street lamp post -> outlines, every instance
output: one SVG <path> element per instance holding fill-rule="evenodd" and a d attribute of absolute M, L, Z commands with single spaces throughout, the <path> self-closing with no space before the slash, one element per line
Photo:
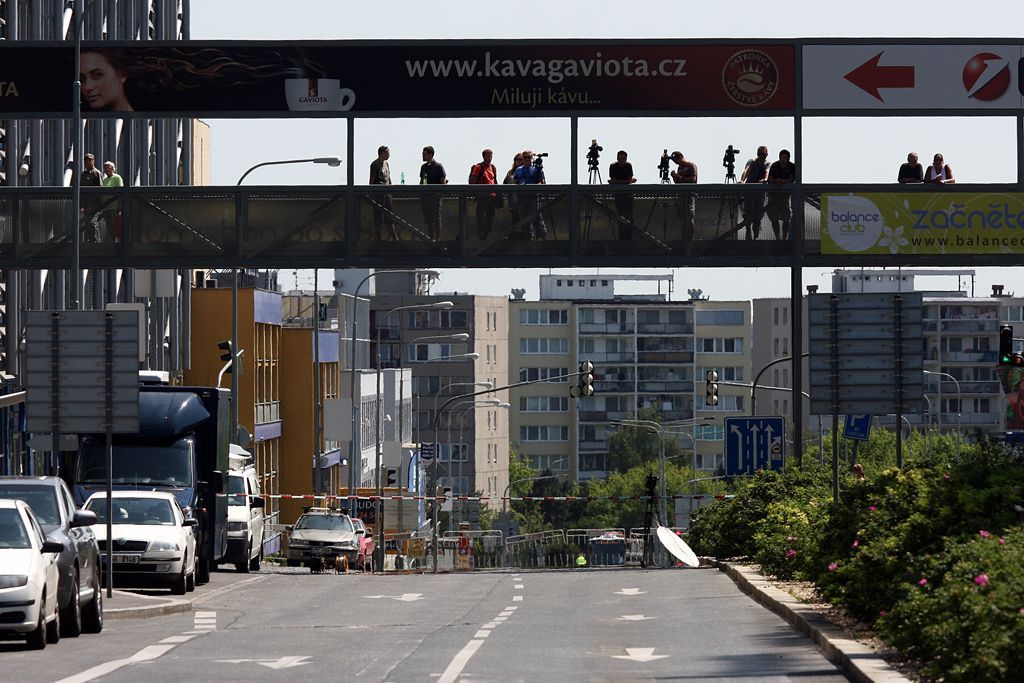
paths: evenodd
<path fill-rule="evenodd" d="M 233 442 L 238 442 L 239 412 L 239 388 L 238 383 L 239 371 L 237 360 L 239 356 L 238 323 L 238 299 L 239 293 L 238 268 L 232 268 L 232 342 L 232 373 L 231 396 L 232 400 L 231 419 L 231 438 Z M 313 158 L 270 161 L 266 161 L 255 164 L 245 171 L 237 181 L 236 186 L 240 186 L 246 177 L 255 170 L 264 166 L 308 163 L 325 164 L 337 168 L 341 163 L 340 157 L 319 157 Z M 322 403 L 319 394 L 319 365 L 317 364 L 315 379 L 317 395 L 315 408 L 318 416 Z M 314 312 L 313 321 L 315 350 L 319 348 L 318 329 L 318 310 Z M 317 476 L 316 481 L 320 482 L 319 461 L 321 435 L 317 433 Z M 318 431 L 322 428 L 322 419 L 317 417 Z"/>
<path fill-rule="evenodd" d="M 350 443 L 349 474 L 349 493 L 350 509 L 354 511 L 361 470 L 359 434 L 358 429 L 358 410 L 356 386 L 356 335 L 357 303 L 359 292 L 368 281 L 380 273 L 374 272 L 362 278 L 353 291 L 350 324 L 350 379 L 351 419 L 352 431 Z M 438 271 L 415 269 L 386 270 L 389 273 L 403 273 L 422 274 L 437 278 Z"/>
<path fill-rule="evenodd" d="M 960 386 L 958 380 L 951 374 L 944 372 L 923 370 L 924 374 L 941 376 L 949 379 L 953 381 L 956 387 L 957 393 L 957 426 L 958 459 L 960 457 L 962 448 L 961 415 L 962 403 Z M 942 413 L 941 396 L 941 381 L 939 384 L 939 391 L 940 403 L 938 412 L 941 429 L 941 417 Z M 901 463 L 897 466 L 902 466 Z"/>

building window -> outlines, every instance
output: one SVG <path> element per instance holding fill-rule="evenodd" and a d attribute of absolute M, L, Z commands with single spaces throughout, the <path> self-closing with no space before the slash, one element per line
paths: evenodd
<path fill-rule="evenodd" d="M 558 383 L 566 382 L 569 378 L 565 376 L 569 374 L 568 368 L 525 367 L 519 369 L 519 381 L 523 382 L 530 381 L 540 381 Z"/>
<path fill-rule="evenodd" d="M 722 441 L 724 438 L 724 425 L 694 425 L 694 439 L 701 441 Z"/>
<path fill-rule="evenodd" d="M 567 354 L 569 347 L 569 340 L 566 338 L 522 338 L 520 341 L 520 354 Z"/>
<path fill-rule="evenodd" d="M 705 353 L 742 353 L 743 349 L 743 338 L 700 338 L 698 342 L 698 348 Z"/>
<path fill-rule="evenodd" d="M 778 307 L 774 307 L 773 312 L 773 324 L 779 324 L 780 317 L 779 314 L 779 309 Z"/>
<path fill-rule="evenodd" d="M 520 397 L 520 412 L 568 412 L 569 408 L 569 398 L 565 396 L 542 396 L 538 397 Z"/>
<path fill-rule="evenodd" d="M 568 470 L 568 457 L 563 455 L 527 455 L 527 462 L 532 469 L 542 472 L 546 470 L 555 471 L 564 471 Z"/>
<path fill-rule="evenodd" d="M 520 427 L 520 441 L 524 442 L 543 441 L 568 442 L 569 438 L 569 430 L 568 426 L 549 425 L 524 425 Z"/>
<path fill-rule="evenodd" d="M 696 312 L 696 320 L 698 325 L 715 326 L 740 326 L 744 324 L 744 310 L 700 310 Z"/>
<path fill-rule="evenodd" d="M 568 309 L 520 309 L 520 325 L 562 325 L 567 324 L 568 318 Z"/>

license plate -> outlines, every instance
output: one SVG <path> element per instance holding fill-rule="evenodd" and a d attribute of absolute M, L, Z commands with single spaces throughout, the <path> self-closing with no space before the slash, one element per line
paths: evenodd
<path fill-rule="evenodd" d="M 136 554 L 132 555 L 118 554 L 113 554 L 113 564 L 139 564 L 141 560 L 141 555 Z"/>

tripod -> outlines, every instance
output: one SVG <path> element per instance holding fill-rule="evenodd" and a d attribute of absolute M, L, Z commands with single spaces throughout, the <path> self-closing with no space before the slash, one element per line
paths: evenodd
<path fill-rule="evenodd" d="M 647 499 L 645 511 L 645 531 L 643 552 L 641 558 L 641 568 L 645 568 L 652 563 L 653 553 L 651 527 L 655 513 L 657 501 L 655 490 L 659 481 L 658 477 L 652 474 L 648 474 L 645 480 L 646 498 Z"/>
<path fill-rule="evenodd" d="M 720 201 L 716 225 L 716 239 L 721 234 L 721 223 L 723 212 L 727 210 L 730 223 L 730 232 L 737 230 L 737 200 L 728 194 L 724 194 Z M 724 181 L 726 185 L 737 183 L 734 167 L 727 167 L 727 172 Z"/>
<path fill-rule="evenodd" d="M 595 184 L 601 185 L 603 183 L 600 170 L 597 159 L 588 159 L 589 170 L 588 173 L 588 184 L 592 185 Z M 595 199 L 591 198 L 586 204 L 584 215 L 584 221 L 582 233 L 584 239 L 589 239 L 590 230 L 593 216 L 593 208 L 592 203 Z"/>

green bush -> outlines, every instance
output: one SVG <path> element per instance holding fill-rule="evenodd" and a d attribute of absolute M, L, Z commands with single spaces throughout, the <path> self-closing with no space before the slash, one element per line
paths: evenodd
<path fill-rule="evenodd" d="M 988 682 L 1024 680 L 1024 569 L 1024 527 L 1018 526 L 1006 533 L 1005 539 L 981 529 L 968 541 L 949 541 L 942 553 L 921 558 L 914 568 L 911 579 L 901 585 L 905 597 L 879 622 L 884 637 L 906 653 L 926 663 L 926 674 L 950 681 Z"/>

